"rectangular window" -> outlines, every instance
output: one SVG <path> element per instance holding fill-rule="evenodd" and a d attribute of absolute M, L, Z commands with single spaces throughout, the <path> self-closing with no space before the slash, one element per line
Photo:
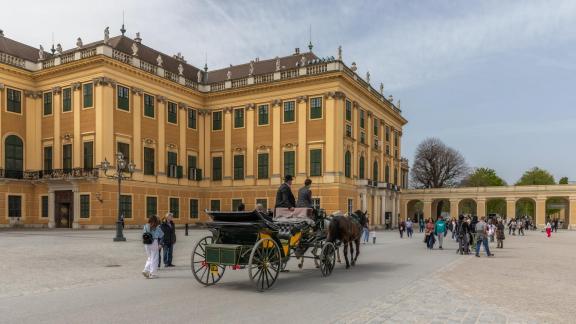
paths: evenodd
<path fill-rule="evenodd" d="M 212 180 L 217 181 L 221 181 L 222 179 L 222 157 L 213 157 L 212 160 Z"/>
<path fill-rule="evenodd" d="M 155 97 L 147 94 L 144 94 L 144 116 L 152 118 L 156 117 L 155 116 Z"/>
<path fill-rule="evenodd" d="M 289 175 L 295 176 L 295 151 L 285 151 L 284 154 L 284 176 Z"/>
<path fill-rule="evenodd" d="M 68 112 L 72 111 L 72 92 L 71 88 L 66 88 L 62 90 L 62 111 L 64 112 Z"/>
<path fill-rule="evenodd" d="M 283 116 L 283 120 L 286 124 L 286 122 L 291 122 L 295 121 L 295 102 L 293 101 L 286 101 L 288 102 L 284 102 Z"/>
<path fill-rule="evenodd" d="M 52 170 L 53 166 L 53 150 L 52 146 L 45 146 L 43 150 L 44 158 L 43 156 L 44 161 L 43 168 L 47 171 Z"/>
<path fill-rule="evenodd" d="M 321 97 L 317 97 L 315 98 L 311 98 L 310 101 L 310 119 L 317 119 L 322 118 L 322 99 Z"/>
<path fill-rule="evenodd" d="M 258 179 L 267 179 L 268 177 L 269 164 L 268 161 L 269 154 L 267 153 L 260 153 L 262 154 L 258 154 Z"/>
<path fill-rule="evenodd" d="M 348 137 L 352 137 L 352 126 L 350 124 L 346 124 L 346 136 Z"/>
<path fill-rule="evenodd" d="M 53 98 L 52 92 L 48 92 L 43 94 L 43 116 L 52 115 L 53 106 L 53 102 L 52 98 Z"/>
<path fill-rule="evenodd" d="M 41 217 L 44 218 L 48 218 L 49 216 L 49 205 L 48 196 L 41 196 Z"/>
<path fill-rule="evenodd" d="M 322 174 L 322 150 L 320 149 L 312 149 L 314 150 L 310 150 L 310 176 L 321 176 Z"/>
<path fill-rule="evenodd" d="M 121 195 L 120 198 L 120 215 L 123 215 L 125 219 L 126 218 L 132 218 L 132 196 L 128 195 Z"/>
<path fill-rule="evenodd" d="M 82 194 L 81 196 L 80 194 L 80 218 L 89 218 L 90 216 L 90 195 L 86 194 Z"/>
<path fill-rule="evenodd" d="M 153 197 L 150 196 L 146 197 L 146 215 L 148 218 L 152 216 L 157 215 L 157 197 Z"/>
<path fill-rule="evenodd" d="M 175 124 L 179 123 L 178 122 L 177 113 L 178 109 L 177 104 L 172 102 L 168 102 L 167 105 L 167 119 L 168 123 Z"/>
<path fill-rule="evenodd" d="M 217 111 L 212 113 L 212 129 L 213 131 L 217 131 L 222 130 L 222 111 Z"/>
<path fill-rule="evenodd" d="M 346 100 L 345 109 L 345 117 L 346 121 L 352 121 L 352 103 L 350 100 Z"/>
<path fill-rule="evenodd" d="M 93 142 L 91 141 L 89 142 L 84 142 L 83 145 L 83 163 L 84 169 L 93 169 L 94 167 L 93 161 L 94 159 L 93 155 L 94 153 Z"/>
<path fill-rule="evenodd" d="M 385 129 L 385 133 L 386 141 L 389 142 L 390 140 L 390 130 L 389 126 L 386 126 Z"/>
<path fill-rule="evenodd" d="M 365 127 L 365 112 L 364 110 L 360 110 L 360 128 L 364 129 Z"/>
<path fill-rule="evenodd" d="M 16 90 L 12 89 L 7 89 L 7 111 L 17 113 L 21 113 L 22 111 L 21 104 L 22 96 L 21 91 Z"/>
<path fill-rule="evenodd" d="M 242 108 L 238 108 L 240 109 L 234 109 L 234 128 L 240 128 L 244 127 L 244 109 Z"/>
<path fill-rule="evenodd" d="M 198 199 L 190 199 L 189 202 L 189 218 L 193 219 L 197 219 L 199 216 L 199 203 Z"/>
<path fill-rule="evenodd" d="M 352 214 L 353 210 L 353 199 L 348 198 L 350 199 L 347 200 L 347 212 L 350 214 Z"/>
<path fill-rule="evenodd" d="M 390 145 L 387 144 L 386 147 L 386 155 L 390 155 Z"/>
<path fill-rule="evenodd" d="M 232 199 L 232 211 L 238 211 L 239 206 L 243 203 L 242 199 Z"/>
<path fill-rule="evenodd" d="M 88 108 L 93 106 L 93 86 L 92 82 L 87 84 L 83 84 L 82 88 L 83 100 L 83 108 Z"/>
<path fill-rule="evenodd" d="M 269 123 L 269 106 L 266 104 L 262 105 L 259 105 L 258 108 L 258 125 L 268 125 Z"/>
<path fill-rule="evenodd" d="M 188 128 L 195 129 L 197 128 L 197 113 L 195 109 L 188 109 Z"/>
<path fill-rule="evenodd" d="M 261 206 L 262 204 L 263 209 L 267 209 L 268 208 L 267 204 L 268 200 L 266 199 L 256 199 L 256 205 L 260 204 Z"/>
<path fill-rule="evenodd" d="M 366 142 L 365 136 L 365 132 L 360 132 L 360 142 L 363 144 L 367 143 Z"/>
<path fill-rule="evenodd" d="M 22 217 L 22 198 L 21 196 L 9 195 L 8 198 L 8 217 Z"/>
<path fill-rule="evenodd" d="M 129 111 L 129 89 L 126 87 L 118 85 L 117 88 L 117 107 L 122 110 Z"/>
<path fill-rule="evenodd" d="M 193 155 L 188 155 L 188 169 L 193 168 L 197 168 L 197 156 Z"/>
<path fill-rule="evenodd" d="M 168 165 L 177 165 L 178 163 L 178 161 L 177 152 L 176 152 L 171 151 L 167 152 L 167 159 Z"/>
<path fill-rule="evenodd" d="M 153 148 L 145 147 L 144 148 L 144 175 L 154 175 L 155 173 L 155 152 Z"/>
<path fill-rule="evenodd" d="M 397 147 L 398 147 L 399 139 L 399 134 L 396 130 L 396 132 L 394 132 L 394 146 Z"/>
<path fill-rule="evenodd" d="M 234 158 L 234 180 L 240 180 L 244 179 L 244 155 L 235 155 Z"/>
<path fill-rule="evenodd" d="M 68 170 L 72 169 L 72 144 L 66 144 L 61 148 L 63 148 L 62 155 L 62 165 L 64 170 Z"/>
<path fill-rule="evenodd" d="M 378 136 L 379 126 L 379 120 L 375 118 L 373 120 L 373 134 L 376 136 Z"/>
<path fill-rule="evenodd" d="M 319 209 L 320 207 L 320 198 L 312 198 L 312 205 L 314 209 Z"/>
<path fill-rule="evenodd" d="M 117 153 L 122 153 L 123 156 L 125 161 L 128 161 L 128 163 L 126 163 L 126 167 L 124 169 L 126 172 L 128 169 L 128 164 L 130 161 L 130 146 L 128 143 L 118 142 L 117 145 Z"/>
<path fill-rule="evenodd" d="M 170 211 L 173 215 L 174 218 L 179 218 L 179 198 L 175 197 L 170 197 L 169 200 L 169 205 Z"/>
<path fill-rule="evenodd" d="M 211 200 L 210 203 L 210 210 L 213 211 L 220 211 L 220 200 Z"/>

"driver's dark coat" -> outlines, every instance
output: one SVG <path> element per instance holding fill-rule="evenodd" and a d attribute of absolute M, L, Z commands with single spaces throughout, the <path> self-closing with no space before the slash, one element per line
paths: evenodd
<path fill-rule="evenodd" d="M 279 188 L 277 192 L 276 197 L 275 208 L 291 208 L 295 207 L 295 199 L 289 185 L 285 183 L 283 183 Z"/>

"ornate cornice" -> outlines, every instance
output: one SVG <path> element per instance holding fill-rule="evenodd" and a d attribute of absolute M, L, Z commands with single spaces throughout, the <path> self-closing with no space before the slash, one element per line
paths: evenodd
<path fill-rule="evenodd" d="M 306 96 L 299 96 L 298 98 L 297 96 L 297 101 L 298 103 L 307 101 L 308 97 Z"/>
<path fill-rule="evenodd" d="M 73 91 L 80 90 L 81 88 L 81 84 L 80 82 L 76 82 L 71 84 L 72 88 Z"/>
<path fill-rule="evenodd" d="M 254 110 L 255 108 L 255 104 L 253 103 L 249 103 L 245 105 L 245 107 L 247 111 Z"/>
<path fill-rule="evenodd" d="M 198 114 L 202 116 L 209 114 L 210 111 L 207 109 L 198 109 Z"/>
<path fill-rule="evenodd" d="M 324 98 L 331 99 L 341 99 L 345 98 L 345 94 L 343 92 L 337 91 L 332 91 L 324 93 Z"/>
<path fill-rule="evenodd" d="M 289 149 L 297 147 L 299 145 L 296 143 L 286 143 L 284 146 L 284 147 Z"/>
<path fill-rule="evenodd" d="M 167 99 L 166 97 L 161 95 L 157 95 L 156 98 L 157 102 L 164 103 L 165 103 Z"/>
<path fill-rule="evenodd" d="M 150 145 L 155 143 L 155 140 L 150 138 L 144 138 L 143 141 L 143 143 Z"/>
<path fill-rule="evenodd" d="M 232 107 L 223 107 L 222 109 L 225 113 L 229 114 L 227 113 L 232 113 L 233 109 Z"/>
<path fill-rule="evenodd" d="M 55 94 L 60 94 L 62 89 L 61 87 L 57 86 L 52 88 L 52 92 Z"/>
<path fill-rule="evenodd" d="M 113 79 L 106 77 L 97 77 L 99 78 L 94 78 L 93 81 L 95 86 L 114 86 L 116 85 L 116 81 L 113 80 Z"/>
<path fill-rule="evenodd" d="M 176 144 L 170 143 L 166 145 L 168 146 L 167 147 L 171 149 L 176 149 L 178 146 Z"/>
<path fill-rule="evenodd" d="M 183 102 L 179 102 L 178 105 L 179 109 L 187 109 L 188 107 L 188 105 L 187 104 Z"/>
<path fill-rule="evenodd" d="M 40 91 L 25 90 L 24 92 L 24 96 L 33 99 L 37 99 L 42 98 L 42 92 Z"/>
<path fill-rule="evenodd" d="M 353 108 L 359 108 L 359 103 L 357 101 L 353 100 L 352 103 Z"/>
<path fill-rule="evenodd" d="M 274 99 L 271 101 L 271 105 L 272 107 L 279 106 L 281 105 L 282 101 L 281 99 Z"/>
<path fill-rule="evenodd" d="M 132 94 L 141 96 L 143 93 L 144 92 L 143 89 L 135 87 L 132 87 L 131 90 Z"/>

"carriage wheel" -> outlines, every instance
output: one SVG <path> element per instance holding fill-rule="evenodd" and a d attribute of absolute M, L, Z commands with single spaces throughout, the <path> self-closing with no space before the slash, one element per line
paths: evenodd
<path fill-rule="evenodd" d="M 336 251 L 333 243 L 327 242 L 323 247 L 320 254 L 320 268 L 322 276 L 326 277 L 330 275 L 334 268 L 335 262 L 336 256 L 335 258 Z"/>
<path fill-rule="evenodd" d="M 282 263 L 280 251 L 278 245 L 274 240 L 265 237 L 257 242 L 251 252 L 248 267 L 250 279 L 255 284 L 257 289 L 261 291 L 268 289 L 273 286 L 280 272 Z"/>
<path fill-rule="evenodd" d="M 206 245 L 212 244 L 214 240 L 212 236 L 206 236 L 197 242 L 193 250 L 191 258 L 191 269 L 194 276 L 198 282 L 206 286 L 214 285 L 221 279 L 223 275 L 225 270 L 225 266 L 221 265 L 211 265 L 206 262 Z"/>

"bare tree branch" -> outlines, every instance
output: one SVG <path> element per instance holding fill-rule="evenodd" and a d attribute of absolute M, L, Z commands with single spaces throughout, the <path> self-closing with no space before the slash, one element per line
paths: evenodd
<path fill-rule="evenodd" d="M 452 187 L 457 185 L 468 172 L 468 167 L 464 158 L 459 152 L 452 148 L 446 146 L 443 142 L 436 138 L 429 138 L 420 143 L 416 151 L 415 159 L 411 171 L 411 179 L 414 186 L 418 188 L 431 188 Z"/>

